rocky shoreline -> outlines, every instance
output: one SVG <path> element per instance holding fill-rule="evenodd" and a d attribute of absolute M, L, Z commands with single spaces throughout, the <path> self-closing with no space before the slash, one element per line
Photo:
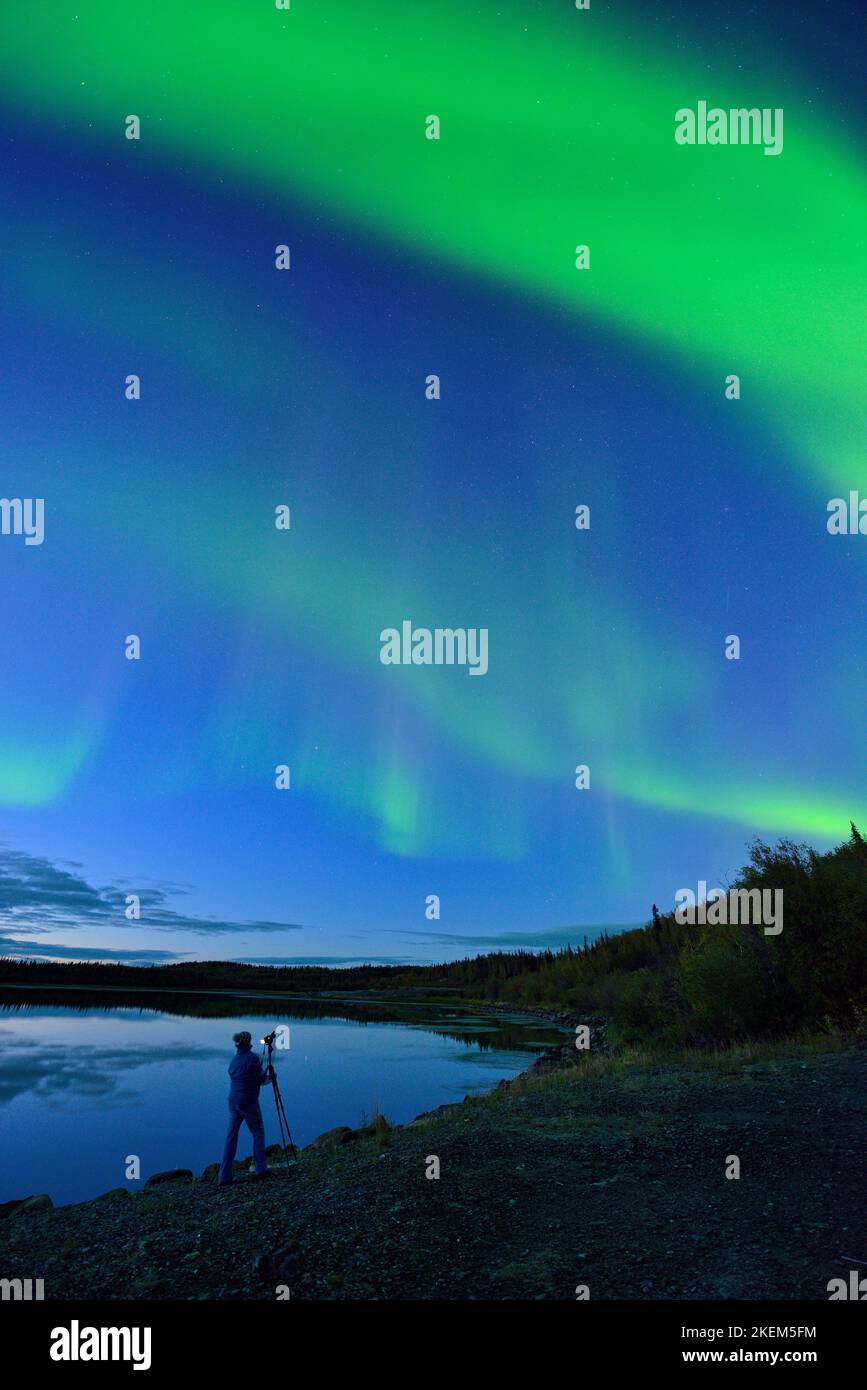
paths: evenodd
<path fill-rule="evenodd" d="M 227 1189 L 184 1170 L 156 1175 L 132 1197 L 125 1188 L 84 1203 L 54 1208 L 30 1201 L 0 1222 L 0 1265 L 5 1277 L 43 1280 L 46 1300 L 423 1300 L 574 1299 L 576 1286 L 587 1285 L 591 1299 L 826 1299 L 828 1281 L 867 1253 L 867 1214 L 864 1207 L 867 1046 L 716 1058 L 689 1056 L 660 1065 L 633 1060 L 580 1067 L 573 1060 L 537 1067 L 486 1095 L 418 1117 L 398 1130 L 378 1122 L 361 1131 L 341 1127 L 323 1134 L 286 1168 L 272 1147 L 273 1170 L 267 1182 L 243 1174 Z M 741 1181 L 726 1180 L 727 1155 L 741 1160 Z"/>
<path fill-rule="evenodd" d="M 571 1031 L 582 1024 L 589 1027 L 591 1051 L 605 1051 L 605 1020 L 597 1016 L 583 1018 L 564 1011 L 555 1012 L 486 1003 L 472 1006 L 472 1012 L 489 1016 L 504 1015 L 537 1019 Z M 528 1075 L 568 1067 L 580 1059 L 573 1042 L 547 1047 L 514 1078 L 500 1080 L 494 1089 L 499 1090 L 509 1087 L 520 1078 Z M 300 1155 L 339 1148 L 347 1144 L 373 1138 L 382 1131 L 382 1126 L 372 1125 L 355 1129 L 341 1124 L 320 1134 L 300 1151 Z M 43 1193 L 0 1202 L 0 1222 L 33 1212 L 56 1209 L 50 1194 Z M 207 1165 L 197 1179 L 191 1169 L 179 1168 L 153 1174 L 147 1178 L 143 1190 L 178 1181 L 215 1182 L 220 1164 L 217 1160 Z M 417 1115 L 409 1124 L 413 1125 L 431 1117 L 459 1110 L 465 1102 L 448 1103 Z M 278 1171 L 285 1168 L 284 1152 L 279 1144 L 272 1144 L 266 1150 L 269 1170 Z M 127 1188 L 117 1187 L 84 1202 L 65 1205 L 78 1207 L 93 1201 L 115 1201 L 132 1195 Z M 251 1171 L 252 1159 L 235 1161 L 235 1174 L 246 1174 Z M 388 1125 L 387 1129 L 392 1132 L 409 1126 Z"/>

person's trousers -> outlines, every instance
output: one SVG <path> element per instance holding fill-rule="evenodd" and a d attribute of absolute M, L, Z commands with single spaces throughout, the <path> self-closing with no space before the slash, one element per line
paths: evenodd
<path fill-rule="evenodd" d="M 233 1177 L 233 1163 L 236 1155 L 239 1133 L 242 1123 L 245 1122 L 253 1137 L 253 1150 L 256 1172 L 261 1174 L 267 1171 L 264 1124 L 258 1099 L 248 1101 L 229 1099 L 229 1112 L 230 1120 L 218 1179 L 221 1184 L 231 1182 Z"/>

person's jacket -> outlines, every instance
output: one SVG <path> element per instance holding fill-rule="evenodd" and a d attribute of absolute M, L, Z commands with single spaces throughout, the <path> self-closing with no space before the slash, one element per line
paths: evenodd
<path fill-rule="evenodd" d="M 228 1068 L 230 1079 L 230 1101 L 248 1103 L 258 1100 L 260 1087 L 269 1081 L 269 1077 L 260 1060 L 250 1047 L 239 1046 Z"/>

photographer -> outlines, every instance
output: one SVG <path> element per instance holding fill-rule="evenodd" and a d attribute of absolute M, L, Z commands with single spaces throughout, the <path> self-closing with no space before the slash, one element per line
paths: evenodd
<path fill-rule="evenodd" d="M 218 1179 L 219 1187 L 230 1185 L 233 1180 L 233 1167 L 241 1124 L 245 1121 L 253 1139 L 253 1150 L 257 1179 L 268 1175 L 265 1147 L 264 1125 L 259 1102 L 260 1086 L 271 1083 L 271 1066 L 265 1068 L 252 1050 L 252 1035 L 246 1031 L 235 1034 L 236 1053 L 228 1068 L 230 1078 L 229 1109 L 230 1120 Z"/>

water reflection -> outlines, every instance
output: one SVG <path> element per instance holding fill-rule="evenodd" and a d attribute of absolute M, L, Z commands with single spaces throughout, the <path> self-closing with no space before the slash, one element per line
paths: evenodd
<path fill-rule="evenodd" d="M 219 1156 L 225 1122 L 228 1063 L 233 1052 L 231 1034 L 247 1027 L 256 1039 L 278 1024 L 288 1024 L 289 1048 L 275 1054 L 294 1137 L 302 1145 L 336 1124 L 356 1125 L 378 1105 L 393 1123 L 406 1123 L 421 1111 L 483 1091 L 525 1068 L 533 1052 L 564 1035 L 525 1021 L 479 1016 L 458 1008 L 390 1001 L 155 993 L 101 992 L 37 988 L 0 990 L 0 1201 L 46 1190 L 57 1203 L 78 1200 L 126 1183 L 125 1162 L 131 1153 L 140 1156 L 143 1178 L 163 1168 L 186 1166 L 198 1171 Z M 266 1094 L 264 1105 L 268 1143 L 276 1137 L 272 1098 Z"/>

